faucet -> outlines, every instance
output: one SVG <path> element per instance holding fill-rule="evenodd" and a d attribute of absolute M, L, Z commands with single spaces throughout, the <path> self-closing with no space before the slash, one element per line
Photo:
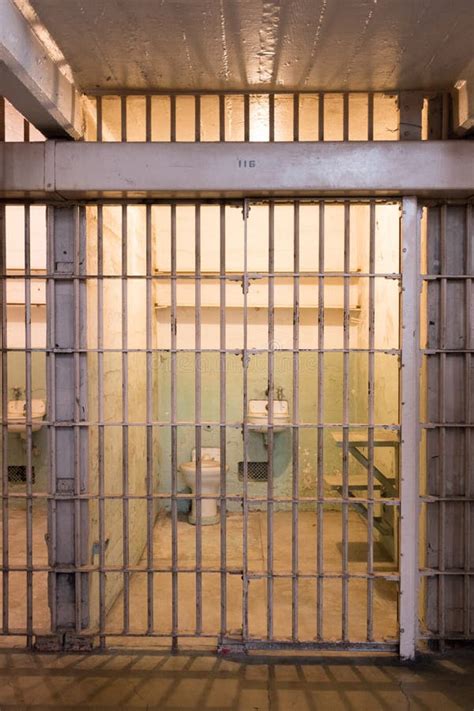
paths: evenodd
<path fill-rule="evenodd" d="M 276 389 L 276 399 L 281 402 L 284 398 L 284 391 L 282 386 L 278 386 Z M 269 389 L 268 386 L 264 394 L 268 397 L 269 393 Z"/>

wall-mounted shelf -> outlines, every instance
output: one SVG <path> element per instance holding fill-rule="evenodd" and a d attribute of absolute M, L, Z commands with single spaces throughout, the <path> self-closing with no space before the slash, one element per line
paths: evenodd
<path fill-rule="evenodd" d="M 294 288 L 292 278 L 287 278 L 274 285 L 274 292 L 273 305 L 275 309 L 294 310 Z M 268 283 L 266 279 L 251 282 L 247 295 L 247 308 L 252 309 L 268 309 Z M 201 281 L 200 290 L 201 309 L 220 308 L 220 287 L 218 281 Z M 177 280 L 176 285 L 176 308 L 195 308 L 195 285 L 192 280 Z M 318 286 L 314 283 L 308 283 L 301 279 L 299 287 L 299 310 L 307 309 L 318 310 Z M 324 310 L 344 310 L 342 284 L 327 284 L 324 289 Z M 244 309 L 244 299 L 241 282 L 231 282 L 226 284 L 225 295 L 225 309 Z M 155 308 L 160 309 L 171 308 L 171 294 L 169 284 L 160 282 L 155 285 Z M 351 283 L 349 287 L 349 311 L 360 311 L 359 296 L 359 287 L 357 283 Z"/>

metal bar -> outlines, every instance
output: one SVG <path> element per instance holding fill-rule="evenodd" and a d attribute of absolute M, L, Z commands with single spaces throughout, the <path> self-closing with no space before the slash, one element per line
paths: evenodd
<path fill-rule="evenodd" d="M 299 525 L 299 430 L 298 426 L 299 420 L 299 334 L 300 312 L 299 308 L 300 290 L 299 276 L 295 276 L 293 282 L 293 357 L 292 368 L 293 372 L 292 393 L 293 422 L 294 426 L 292 430 L 292 494 L 293 498 L 292 509 L 292 640 L 297 643 L 299 636 L 298 632 L 299 552 L 298 543 Z M 294 205 L 293 244 L 293 266 L 295 274 L 298 275 L 300 264 L 300 209 L 299 202 L 295 201 Z"/>
<path fill-rule="evenodd" d="M 219 96 L 219 141 L 223 143 L 226 139 L 225 130 L 225 121 L 226 117 L 225 104 L 225 95 L 221 94 Z"/>
<path fill-rule="evenodd" d="M 73 257 L 73 296 L 74 318 L 73 386 L 74 392 L 74 421 L 73 434 L 74 442 L 73 446 L 74 452 L 74 493 L 76 497 L 81 493 L 81 429 L 77 426 L 81 419 L 81 378 L 79 349 L 81 345 L 81 319 L 80 284 L 78 277 L 80 272 L 81 248 L 81 228 L 83 221 L 84 207 L 76 207 L 74 212 Z M 81 546 L 82 540 L 81 511 L 81 502 L 77 497 L 74 502 L 74 563 L 75 571 L 74 575 L 75 595 L 74 616 L 75 632 L 80 633 L 82 625 L 82 576 L 79 570 L 83 562 Z"/>
<path fill-rule="evenodd" d="M 220 279 L 220 350 L 219 359 L 220 365 L 219 369 L 220 379 L 219 391 L 220 395 L 219 408 L 219 416 L 222 423 L 219 427 L 220 437 L 220 560 L 221 572 L 220 584 L 221 594 L 220 621 L 221 637 L 227 633 L 227 577 L 226 573 L 227 559 L 227 529 L 226 525 L 227 493 L 227 471 L 226 420 L 227 416 L 226 397 L 226 373 L 227 369 L 226 358 L 226 286 L 225 279 Z M 224 276 L 226 269 L 226 210 L 225 205 L 220 205 L 220 275 Z"/>
<path fill-rule="evenodd" d="M 177 307 L 176 274 L 176 205 L 171 205 L 171 313 L 170 318 L 171 360 L 171 384 L 170 388 L 171 412 L 171 513 L 172 539 L 171 545 L 172 561 L 172 649 L 176 652 L 178 645 L 178 523 L 177 516 L 178 512 L 177 505 L 177 438 L 178 434 L 177 421 L 177 356 L 176 352 L 177 336 Z"/>
<path fill-rule="evenodd" d="M 269 640 L 273 640 L 273 619 L 274 605 L 273 601 L 274 585 L 274 556 L 273 552 L 274 534 L 274 508 L 273 504 L 274 488 L 274 439 L 273 420 L 274 398 L 274 353 L 275 347 L 274 324 L 274 276 L 269 276 L 268 281 L 268 416 L 267 448 L 268 464 L 267 487 L 267 569 L 268 573 L 267 584 L 267 636 Z M 275 239 L 275 202 L 269 201 L 269 235 L 268 264 L 269 274 L 272 275 L 274 271 Z"/>
<path fill-rule="evenodd" d="M 399 576 L 396 572 L 385 573 L 374 573 L 374 579 L 399 582 Z M 268 575 L 266 571 L 251 571 L 248 576 L 249 580 L 266 579 Z M 334 580 L 340 580 L 344 575 L 339 571 L 327 570 L 324 578 Z M 202 567 L 202 573 L 220 574 L 222 570 L 218 565 Z M 227 574 L 241 577 L 242 571 L 241 566 L 228 566 L 226 570 Z M 275 571 L 274 577 L 291 580 L 292 576 L 291 570 Z M 84 565 L 80 567 L 81 572 L 87 574 L 98 571 L 98 565 Z M 171 566 L 153 566 L 152 573 L 171 573 Z M 123 571 L 123 565 L 107 566 L 105 573 L 115 573 Z M 127 568 L 130 574 L 146 572 L 146 568 L 134 565 Z M 196 567 L 183 565 L 179 570 L 180 573 L 196 573 Z M 449 571 L 445 574 L 455 577 L 463 578 L 466 572 L 463 570 Z M 355 572 L 350 575 L 350 579 L 367 580 L 367 574 Z M 10 569 L 13 572 L 26 572 L 26 566 L 12 565 Z M 423 571 L 424 577 L 436 577 L 439 572 L 429 569 Z M 306 573 L 302 572 L 299 578 L 314 581 L 314 573 Z M 45 565 L 35 567 L 35 572 L 45 572 L 50 569 Z M 62 566 L 58 568 L 58 572 L 70 573 L 70 567 Z M 26 634 L 23 627 L 21 634 Z M 474 575 L 474 571 L 470 571 L 470 575 Z M 191 636 L 196 636 L 194 630 Z M 123 636 L 123 632 L 117 633 Z M 132 632 L 129 636 L 134 636 Z"/>
<path fill-rule="evenodd" d="M 244 143 L 248 143 L 250 139 L 250 98 L 249 94 L 244 94 L 243 100 L 244 104 Z"/>
<path fill-rule="evenodd" d="M 437 489 L 441 499 L 438 504 L 438 566 L 441 573 L 445 572 L 446 536 L 446 504 L 443 500 L 446 496 L 446 431 L 442 424 L 438 432 L 439 451 L 438 466 L 438 485 Z M 447 281 L 441 277 L 440 285 L 439 318 L 440 323 L 439 340 L 440 353 L 439 357 L 438 386 L 438 408 L 439 422 L 443 424 L 446 420 L 446 354 L 443 350 L 446 345 L 447 313 Z M 440 651 L 444 651 L 444 639 L 446 635 L 446 581 L 445 576 L 441 574 L 438 578 L 438 632 L 441 638 Z M 440 229 L 439 236 L 440 272 L 441 276 L 446 272 L 447 259 L 446 230 L 447 206 L 442 204 L 440 211 Z"/>
<path fill-rule="evenodd" d="M 122 333 L 122 418 L 123 422 L 122 429 L 122 491 L 124 499 L 122 506 L 123 564 L 124 568 L 123 579 L 124 588 L 123 593 L 123 630 L 125 635 L 129 632 L 130 592 L 130 578 L 126 570 L 129 564 L 129 507 L 128 503 L 129 483 L 129 455 L 128 404 L 129 387 L 128 380 L 128 256 L 128 218 L 127 207 L 125 204 L 122 208 L 122 223 L 121 227 L 122 245 L 122 290 L 121 294 L 122 304 L 122 321 L 121 325 Z"/>
<path fill-rule="evenodd" d="M 33 628 L 33 519 L 32 482 L 33 472 L 32 459 L 32 354 L 28 350 L 25 354 L 25 394 L 26 408 L 25 412 L 26 420 L 26 564 L 27 568 L 26 581 L 26 614 L 27 646 L 31 648 L 33 640 L 32 632 Z M 24 206 L 24 237 L 25 313 L 24 319 L 25 329 L 25 345 L 27 349 L 31 347 L 31 283 L 30 279 L 31 271 L 31 214 L 29 205 Z M 25 141 L 29 136 L 27 131 L 25 137 Z"/>
<path fill-rule="evenodd" d="M 97 95 L 96 100 L 96 118 L 97 142 L 102 142 L 103 138 L 103 110 L 102 97 Z"/>
<path fill-rule="evenodd" d="M 48 439 L 48 490 L 50 498 L 48 500 L 48 525 L 49 529 L 48 552 L 48 562 L 52 567 L 57 561 L 57 520 L 56 487 L 57 474 L 56 463 L 56 377 L 56 353 L 51 351 L 47 355 L 46 371 L 47 381 L 47 414 L 49 423 L 47 427 Z M 46 282 L 47 304 L 47 346 L 56 345 L 55 281 L 48 275 Z M 48 274 L 52 275 L 54 271 L 55 259 L 54 245 L 55 219 L 55 209 L 47 206 L 46 218 L 47 234 L 47 256 Z M 55 633 L 58 627 L 57 602 L 57 573 L 48 570 L 48 593 L 50 597 L 51 631 Z"/>
<path fill-rule="evenodd" d="M 375 344 L 375 277 L 371 276 L 369 280 L 368 315 L 368 335 L 370 352 L 368 354 L 368 417 L 369 421 L 368 436 L 368 483 L 367 496 L 370 502 L 367 506 L 367 528 L 368 546 L 367 571 L 370 576 L 374 571 L 374 487 L 374 429 L 373 424 L 375 420 L 375 356 L 374 352 Z M 375 203 L 371 202 L 369 208 L 370 212 L 369 223 L 369 273 L 375 273 L 375 260 L 376 208 Z M 367 642 L 373 642 L 373 624 L 374 590 L 373 580 L 369 577 L 367 585 Z"/>
<path fill-rule="evenodd" d="M 121 143 L 127 143 L 127 97 L 123 95 L 120 99 L 120 106 L 121 128 Z"/>
<path fill-rule="evenodd" d="M 152 141 L 152 109 L 151 96 L 147 95 L 145 99 L 145 139 L 148 144 Z"/>
<path fill-rule="evenodd" d="M 349 96 L 348 92 L 344 92 L 343 97 L 343 141 L 349 141 Z"/>
<path fill-rule="evenodd" d="M 275 138 L 275 94 L 271 93 L 269 96 L 269 142 L 274 142 Z"/>
<path fill-rule="evenodd" d="M 9 494 L 8 471 L 8 352 L 7 330 L 8 324 L 7 290 L 6 215 L 6 206 L 0 206 L 0 271 L 1 327 L 1 343 L 2 347 L 1 360 L 1 391 L 2 405 L 1 446 L 2 464 L 1 468 L 2 490 L 2 627 L 3 633 L 9 633 Z M 4 123 L 5 100 L 0 96 L 0 142 L 5 139 Z"/>
<path fill-rule="evenodd" d="M 317 400 L 317 420 L 319 426 L 317 432 L 317 482 L 316 486 L 317 496 L 320 501 L 317 506 L 317 554 L 316 567 L 317 571 L 316 590 L 316 632 L 318 641 L 322 641 L 324 636 L 323 627 L 324 592 L 323 587 L 324 571 L 324 440 L 324 325 L 325 312 L 324 307 L 324 277 L 318 276 L 318 347 Z M 323 274 L 325 266 L 325 205 L 322 200 L 319 205 L 318 264 L 319 271 Z"/>
<path fill-rule="evenodd" d="M 171 95 L 170 98 L 170 142 L 175 144 L 176 140 L 176 95 Z"/>
<path fill-rule="evenodd" d="M 201 140 L 201 97 L 199 94 L 194 97 L 195 105 L 195 142 L 199 143 Z"/>
<path fill-rule="evenodd" d="M 401 237 L 402 288 L 401 309 L 401 339 L 402 343 L 401 366 L 401 456 L 400 465 L 401 509 L 400 560 L 400 656 L 405 659 L 413 659 L 415 655 L 418 630 L 418 614 L 417 610 L 419 575 L 418 570 L 418 555 L 417 546 L 413 544 L 418 540 L 419 454 L 419 346 L 420 342 L 419 329 L 420 254 L 419 233 L 420 226 L 417 200 L 414 196 L 403 199 L 402 208 Z"/>
<path fill-rule="evenodd" d="M 103 271 L 104 259 L 103 236 L 103 206 L 99 205 L 97 209 L 97 268 L 99 276 L 97 283 L 97 306 L 98 380 L 97 384 L 98 390 L 98 418 L 100 423 L 98 427 L 98 492 L 99 496 L 98 507 L 99 542 L 99 643 L 101 649 L 105 649 L 106 641 L 105 635 L 106 623 L 106 578 L 104 570 L 106 565 L 105 552 L 106 548 L 105 503 L 105 438 L 104 413 L 104 354 L 103 350 L 104 338 L 104 284 Z"/>
<path fill-rule="evenodd" d="M 349 383 L 350 355 L 349 351 L 350 343 L 350 282 L 348 277 L 344 277 L 343 288 L 343 344 L 344 348 L 343 359 L 343 379 L 342 386 L 343 408 L 343 417 L 342 466 L 343 495 L 342 512 L 342 569 L 343 573 L 342 586 L 342 640 L 347 641 L 349 637 L 349 585 L 347 577 L 349 573 L 348 566 L 349 526 L 349 513 L 347 501 L 349 497 L 349 400 L 350 396 Z M 348 272 L 350 268 L 350 202 L 345 202 L 344 207 L 344 271 Z"/>
<path fill-rule="evenodd" d="M 374 93 L 369 91 L 368 96 L 368 134 L 367 138 L 369 142 L 374 140 Z"/>
<path fill-rule="evenodd" d="M 300 132 L 300 117 L 299 104 L 300 98 L 298 93 L 293 94 L 293 141 L 298 143 Z"/>
<path fill-rule="evenodd" d="M 243 385 L 242 415 L 243 419 L 242 427 L 243 445 L 243 479 L 242 496 L 243 518 L 243 550 L 242 573 L 242 636 L 244 643 L 249 636 L 248 619 L 248 590 L 249 586 L 248 571 L 248 447 L 248 426 L 247 422 L 248 400 L 248 367 L 249 363 L 248 344 L 248 291 L 249 285 L 247 273 L 248 269 L 248 226 L 249 206 L 246 198 L 243 202 L 244 236 L 244 261 L 243 290 L 243 347 L 242 351 Z"/>
<path fill-rule="evenodd" d="M 464 431 L 464 495 L 466 499 L 464 506 L 464 567 L 467 574 L 471 566 L 472 546 L 472 529 L 471 502 L 473 491 L 471 479 L 472 454 L 471 435 L 471 430 L 467 427 Z M 472 358 L 472 353 L 466 352 L 473 348 L 471 332 L 473 316 L 472 309 L 472 279 L 467 279 L 465 283 L 465 321 L 464 325 L 465 333 L 464 346 L 466 350 L 464 367 L 465 377 L 465 417 L 466 423 L 471 422 L 472 412 L 472 390 L 473 386 L 471 370 Z M 474 267 L 473 260 L 473 245 L 474 237 L 473 232 L 472 205 L 466 203 L 465 210 L 465 260 L 464 269 L 465 273 L 471 273 Z M 466 574 L 464 578 L 464 633 L 468 638 L 471 633 L 471 583 L 470 576 Z"/>
<path fill-rule="evenodd" d="M 202 445 L 201 406 L 201 345 L 201 288 L 200 281 L 197 277 L 195 281 L 195 404 L 195 438 L 196 460 L 195 497 L 196 532 L 196 606 L 195 610 L 196 616 L 196 635 L 202 634 L 202 575 L 199 571 L 202 565 Z M 195 207 L 195 273 L 198 278 L 200 274 L 201 266 L 201 212 L 199 202 Z"/>
<path fill-rule="evenodd" d="M 318 95 L 318 142 L 323 142 L 324 140 L 324 93 L 320 92 Z"/>
<path fill-rule="evenodd" d="M 154 475 L 153 425 L 149 423 L 153 421 L 153 319 L 153 283 L 151 279 L 153 268 L 152 221 L 152 205 L 146 205 L 146 273 L 148 278 L 146 282 L 146 409 L 147 415 L 146 440 L 147 444 L 146 467 L 147 503 L 147 537 L 146 548 L 148 572 L 147 577 L 147 631 L 151 634 L 154 628 L 154 577 L 152 572 L 154 555 L 154 539 L 153 535 L 155 512 L 153 495 L 154 491 Z"/>

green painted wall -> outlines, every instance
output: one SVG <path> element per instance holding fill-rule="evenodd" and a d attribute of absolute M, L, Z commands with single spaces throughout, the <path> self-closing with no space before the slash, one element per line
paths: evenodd
<path fill-rule="evenodd" d="M 299 429 L 299 466 L 300 496 L 316 496 L 317 452 L 317 403 L 318 393 L 317 370 L 317 353 L 301 353 L 299 357 L 299 421 L 314 427 Z M 325 353 L 324 358 L 324 423 L 342 422 L 342 388 L 343 356 L 338 353 Z M 192 354 L 177 354 L 177 381 L 178 421 L 194 422 L 195 378 L 194 358 Z M 219 353 L 203 353 L 202 358 L 202 421 L 219 421 Z M 354 353 L 350 357 L 350 421 L 355 423 L 367 421 L 367 379 L 360 376 L 366 368 L 367 355 Z M 275 434 L 274 457 L 274 490 L 276 496 L 290 496 L 292 483 L 291 430 Z M 228 355 L 227 360 L 226 396 L 227 402 L 227 422 L 241 422 L 243 393 L 242 362 L 240 356 Z M 242 483 L 238 479 L 238 462 L 243 460 L 243 440 L 240 428 L 227 427 L 228 494 L 239 494 L 242 490 Z M 248 373 L 248 387 L 249 399 L 264 398 L 267 385 L 267 354 L 251 355 Z M 158 370 L 158 391 L 159 417 L 161 421 L 170 421 L 170 355 L 163 352 L 159 357 Z M 159 438 L 159 486 L 161 492 L 171 492 L 170 428 L 162 428 Z M 275 352 L 275 386 L 282 386 L 291 410 L 293 394 L 292 354 Z M 326 430 L 324 444 L 324 473 L 340 472 L 342 468 L 341 450 L 336 445 L 330 432 Z M 195 442 L 194 426 L 190 425 L 178 427 L 178 463 L 189 461 Z M 398 378 L 398 364 L 393 356 L 379 355 L 377 368 L 384 380 L 391 381 Z M 267 451 L 263 443 L 263 436 L 258 433 L 249 433 L 249 460 L 263 461 L 267 459 Z M 219 427 L 205 425 L 202 436 L 202 446 L 219 447 Z M 249 482 L 249 495 L 265 495 L 266 484 Z M 228 510 L 235 510 L 238 505 L 229 501 Z M 356 471 L 359 465 L 351 460 L 350 465 Z M 180 474 L 179 487 L 185 487 Z"/>
<path fill-rule="evenodd" d="M 33 434 L 33 465 L 35 473 L 34 491 L 46 491 L 48 484 L 48 475 L 47 462 L 48 458 L 47 437 L 47 429 L 43 428 Z M 26 376 L 25 353 L 9 352 L 7 360 L 8 378 L 8 389 L 9 399 L 14 399 L 13 388 L 18 387 L 23 391 L 20 399 L 25 399 Z M 46 400 L 46 361 L 44 353 L 32 353 L 31 365 L 32 369 L 32 398 Z M 8 433 L 8 465 L 26 465 L 26 442 L 16 433 Z"/>

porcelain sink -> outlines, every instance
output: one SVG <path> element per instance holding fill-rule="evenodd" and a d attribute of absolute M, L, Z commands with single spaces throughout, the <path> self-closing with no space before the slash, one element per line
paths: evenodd
<path fill-rule="evenodd" d="M 15 433 L 26 433 L 26 400 L 13 400 L 8 402 L 8 431 Z M 46 413 L 46 403 L 40 399 L 32 399 L 31 404 L 32 426 L 32 431 L 34 432 L 40 429 L 43 425 L 42 421 Z"/>
<path fill-rule="evenodd" d="M 265 433 L 268 431 L 268 402 L 265 398 L 264 400 L 250 400 L 248 406 L 247 420 L 248 424 L 252 425 L 252 430 Z M 287 400 L 273 400 L 273 432 L 280 432 L 289 426 L 290 422 L 289 405 Z"/>

